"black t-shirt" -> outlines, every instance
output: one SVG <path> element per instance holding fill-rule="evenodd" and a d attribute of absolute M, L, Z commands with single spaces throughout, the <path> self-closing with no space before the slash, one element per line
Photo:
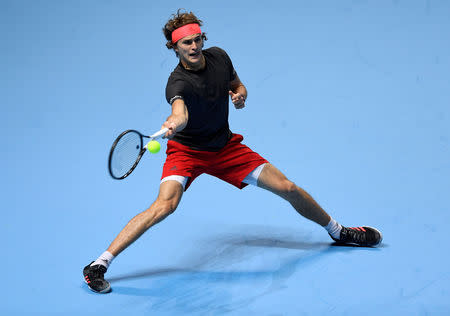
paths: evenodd
<path fill-rule="evenodd" d="M 189 115 L 189 119 L 186 127 L 181 131 L 176 133 L 173 140 L 197 150 L 213 151 L 217 151 L 224 147 L 232 135 L 228 123 L 230 82 L 236 78 L 236 73 L 229 57 L 225 51 L 217 47 L 212 47 L 202 51 L 206 61 L 206 67 L 199 71 L 186 70 L 180 63 L 170 75 L 166 88 L 166 99 L 171 104 L 178 98 L 183 99 L 187 107 Z"/>

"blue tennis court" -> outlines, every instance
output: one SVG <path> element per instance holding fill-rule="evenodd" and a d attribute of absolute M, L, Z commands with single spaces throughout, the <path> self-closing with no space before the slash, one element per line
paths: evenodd
<path fill-rule="evenodd" d="M 3 242 L 1 266 L 2 280 L 0 313 L 4 315 L 304 315 L 450 315 L 450 274 L 449 270 L 450 176 L 450 4 L 446 1 L 230 1 L 221 3 L 209 1 L 1 1 L 0 6 L 0 49 L 1 161 L 4 168 L 0 193 L 2 215 L 0 237 Z M 174 214 L 147 232 L 113 261 L 106 275 L 114 290 L 107 295 L 94 294 L 83 281 L 82 268 L 100 255 L 131 218 L 148 207 L 157 197 L 166 144 L 158 155 L 145 155 L 134 173 L 121 182 L 109 178 L 106 166 L 109 149 L 116 136 L 128 128 L 150 134 L 158 130 L 171 111 L 164 94 L 167 78 L 179 61 L 165 46 L 162 26 L 179 7 L 192 11 L 204 22 L 203 30 L 208 34 L 205 47 L 218 46 L 226 50 L 249 94 L 245 110 L 230 109 L 230 129 L 245 136 L 243 143 L 257 151 L 313 196 L 334 219 L 347 226 L 369 225 L 379 228 L 385 238 L 379 248 L 336 246 L 322 228 L 298 215 L 288 203 L 267 191 L 251 186 L 241 190 L 204 174 L 191 185 Z"/>

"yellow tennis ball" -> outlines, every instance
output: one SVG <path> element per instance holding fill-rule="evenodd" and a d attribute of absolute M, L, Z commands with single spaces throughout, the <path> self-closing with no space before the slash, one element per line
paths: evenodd
<path fill-rule="evenodd" d="M 149 152 L 155 154 L 159 152 L 161 147 L 160 143 L 154 139 L 147 144 L 147 148 Z"/>

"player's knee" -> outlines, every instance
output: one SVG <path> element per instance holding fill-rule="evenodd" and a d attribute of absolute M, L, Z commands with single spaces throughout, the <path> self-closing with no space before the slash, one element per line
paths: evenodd
<path fill-rule="evenodd" d="M 282 192 L 287 196 L 291 196 L 296 194 L 297 192 L 297 187 L 295 183 L 291 181 L 286 179 L 287 180 L 283 180 L 282 187 Z"/>
<path fill-rule="evenodd" d="M 157 199 L 157 201 L 155 201 L 155 210 L 159 215 L 163 217 L 167 216 L 171 214 L 176 210 L 177 204 L 175 200 L 176 199 L 167 199 L 169 200 L 161 199 Z"/>
<path fill-rule="evenodd" d="M 153 225 L 163 220 L 172 213 L 174 212 L 176 207 L 174 205 L 167 201 L 160 201 L 156 200 L 148 209 L 141 213 L 143 216 L 143 220 L 147 228 L 147 229 Z"/>
<path fill-rule="evenodd" d="M 165 207 L 165 211 L 167 214 L 171 214 L 172 213 L 176 210 L 177 206 L 176 202 L 174 201 L 167 201 Z"/>

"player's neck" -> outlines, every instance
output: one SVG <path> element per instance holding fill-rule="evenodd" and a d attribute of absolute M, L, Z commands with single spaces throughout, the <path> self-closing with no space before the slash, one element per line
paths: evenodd
<path fill-rule="evenodd" d="M 185 60 L 181 59 L 180 60 L 180 61 L 182 65 L 186 70 L 197 71 L 204 69 L 206 65 L 206 63 L 204 55 L 202 54 L 200 62 L 195 64 L 187 63 Z"/>

